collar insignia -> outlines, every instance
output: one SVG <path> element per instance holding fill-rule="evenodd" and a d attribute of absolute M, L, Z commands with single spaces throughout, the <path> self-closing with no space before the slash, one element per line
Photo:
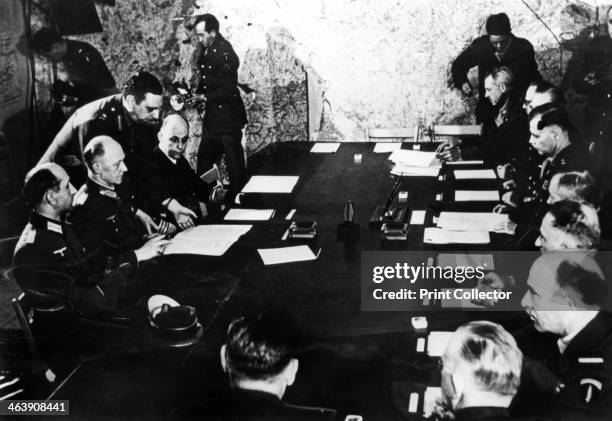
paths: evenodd
<path fill-rule="evenodd" d="M 47 221 L 47 230 L 50 231 L 55 232 L 59 234 L 63 234 L 63 231 L 61 225 L 58 224 L 50 221 Z"/>

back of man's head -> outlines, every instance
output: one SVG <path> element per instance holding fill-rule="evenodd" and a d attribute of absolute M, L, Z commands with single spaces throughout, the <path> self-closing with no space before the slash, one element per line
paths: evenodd
<path fill-rule="evenodd" d="M 54 44 L 58 43 L 62 43 L 64 40 L 60 34 L 55 30 L 51 28 L 47 27 L 43 27 L 35 33 L 32 39 L 32 47 L 36 52 L 43 53 L 49 52 Z"/>
<path fill-rule="evenodd" d="M 585 203 L 591 205 L 596 209 L 600 206 L 602 198 L 602 193 L 600 188 L 591 174 L 587 171 L 573 171 L 569 172 L 557 173 L 552 177 L 549 188 L 551 203 L 563 200 L 569 200 L 581 203 Z"/>
<path fill-rule="evenodd" d="M 522 363 L 522 354 L 517 345 L 515 340 L 502 326 L 488 321 L 475 321 L 462 326 L 456 330 L 451 339 L 442 358 L 443 366 L 443 376 L 447 373 L 452 376 L 453 389 L 459 396 L 447 396 L 454 394 L 443 390 L 445 395 L 460 406 L 481 406 L 485 402 L 489 402 L 491 406 L 507 406 L 519 387 Z"/>
<path fill-rule="evenodd" d="M 550 243 L 556 243 L 557 247 L 551 249 L 592 250 L 597 250 L 599 245 L 600 235 L 600 226 L 597 211 L 590 205 L 569 200 L 562 200 L 552 204 L 547 214 L 550 218 L 545 217 L 543 224 L 547 223 L 551 223 L 551 237 L 556 236 L 554 240 L 550 238 Z M 542 231 L 547 228 L 543 226 Z"/>
<path fill-rule="evenodd" d="M 541 106 L 548 104 L 555 104 L 557 107 L 562 108 L 564 107 L 566 102 L 563 91 L 558 87 L 547 82 L 541 82 L 536 88 L 532 99 L 531 104 L 534 109 Z"/>
<path fill-rule="evenodd" d="M 534 108 L 529 115 L 529 121 L 539 118 L 537 129 L 542 130 L 547 127 L 552 126 L 556 126 L 564 132 L 568 134 L 571 143 L 573 137 L 569 135 L 575 131 L 575 129 L 566 110 L 562 107 L 560 107 L 556 104 L 552 103 L 548 103 Z"/>
<path fill-rule="evenodd" d="M 505 66 L 501 66 L 492 70 L 490 74 L 491 76 L 498 85 L 504 84 L 507 89 L 514 87 L 514 77 L 513 73 L 509 67 Z"/>
<path fill-rule="evenodd" d="M 134 96 L 136 103 L 140 103 L 144 99 L 146 94 L 149 93 L 155 95 L 163 95 L 163 88 L 161 83 L 157 77 L 150 73 L 145 71 L 141 71 L 129 77 L 124 86 L 122 92 L 124 98 L 128 96 Z"/>
<path fill-rule="evenodd" d="M 277 376 L 281 374 L 295 357 L 296 349 L 299 340 L 296 326 L 290 316 L 270 313 L 263 314 L 259 314 L 239 317 L 233 320 L 228 329 L 225 347 L 225 368 L 233 382 L 244 380 L 274 382 Z"/>

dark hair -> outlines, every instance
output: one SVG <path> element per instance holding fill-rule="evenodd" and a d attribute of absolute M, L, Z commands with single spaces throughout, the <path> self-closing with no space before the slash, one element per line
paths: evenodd
<path fill-rule="evenodd" d="M 38 205 L 47 191 L 51 189 L 57 190 L 59 183 L 59 178 L 58 180 L 52 171 L 47 168 L 43 168 L 36 171 L 33 174 L 29 174 L 24 185 L 23 192 L 26 204 L 30 210 Z"/>
<path fill-rule="evenodd" d="M 205 21 L 205 32 L 209 33 L 213 30 L 218 33 L 219 31 L 219 22 L 216 17 L 211 14 L 205 14 L 197 17 L 194 21 L 193 25 L 194 27 L 200 23 Z"/>
<path fill-rule="evenodd" d="M 141 71 L 131 76 L 124 85 L 122 93 L 124 97 L 130 95 L 134 96 L 136 103 L 140 103 L 144 99 L 146 94 L 149 93 L 156 95 L 163 95 L 163 88 L 158 78 L 149 72 Z"/>
<path fill-rule="evenodd" d="M 561 262 L 557 270 L 557 281 L 560 287 L 568 287 L 579 293 L 584 304 L 589 305 L 595 305 L 602 306 L 606 300 L 609 289 L 608 284 L 604 278 L 598 273 L 587 270 L 584 266 L 577 262 L 571 262 L 566 260 Z"/>
<path fill-rule="evenodd" d="M 530 86 L 535 86 L 535 92 L 539 93 L 543 93 L 549 90 L 550 89 L 555 87 L 555 85 L 548 81 L 541 79 L 542 80 L 538 80 L 531 82 Z"/>
<path fill-rule="evenodd" d="M 538 122 L 537 129 L 541 130 L 549 126 L 555 125 L 559 127 L 564 131 L 570 133 L 574 133 L 575 129 L 566 110 L 557 104 L 551 103 L 548 104 L 544 104 L 532 110 L 528 117 L 530 121 L 540 115 L 542 119 Z M 570 142 L 572 142 L 572 136 L 570 136 Z"/>
<path fill-rule="evenodd" d="M 64 40 L 60 34 L 55 30 L 48 27 L 44 27 L 37 31 L 32 38 L 32 46 L 35 51 L 40 52 L 47 52 L 52 49 L 53 44 L 62 43 Z"/>
<path fill-rule="evenodd" d="M 229 326 L 227 334 L 226 351 L 227 362 L 230 375 L 236 378 L 244 378 L 256 380 L 265 380 L 280 374 L 287 366 L 297 351 L 298 340 L 297 327 L 292 317 L 285 315 L 261 314 L 239 317 L 233 320 Z"/>
<path fill-rule="evenodd" d="M 561 200 L 551 205 L 548 212 L 554 217 L 553 227 L 562 231 L 571 236 L 576 238 L 589 249 L 597 249 L 601 233 L 598 226 L 594 226 L 596 221 L 586 215 L 582 210 L 582 206 L 587 206 L 571 200 Z"/>
<path fill-rule="evenodd" d="M 494 14 L 488 17 L 486 24 L 486 28 L 487 34 L 492 35 L 507 35 L 511 33 L 511 26 L 509 18 L 506 13 L 501 13 L 497 14 Z"/>
<path fill-rule="evenodd" d="M 93 171 L 93 165 L 96 159 L 100 157 L 104 156 L 105 152 L 104 146 L 104 142 L 99 140 L 92 140 L 85 148 L 83 155 L 84 160 L 86 165 L 89 169 Z"/>

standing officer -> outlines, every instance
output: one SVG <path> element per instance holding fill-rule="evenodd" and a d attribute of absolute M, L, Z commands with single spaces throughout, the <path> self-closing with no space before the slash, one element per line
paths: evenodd
<path fill-rule="evenodd" d="M 480 123 L 490 119 L 494 111 L 490 103 L 486 100 L 485 95 L 484 78 L 496 67 L 505 66 L 509 68 L 515 77 L 514 81 L 516 90 L 519 96 L 523 96 L 530 82 L 541 78 L 535 58 L 533 46 L 525 39 L 515 37 L 512 33 L 509 19 L 505 12 L 489 16 L 486 23 L 487 34 L 476 39 L 456 58 L 452 65 L 451 70 L 453 85 L 462 91 L 464 95 L 471 95 L 473 90 L 468 80 L 467 74 L 471 68 L 478 66 L 479 79 L 478 84 L 479 99 L 476 109 L 476 122 Z"/>
<path fill-rule="evenodd" d="M 237 72 L 239 65 L 239 60 L 231 45 L 219 32 L 219 22 L 212 14 L 205 14 L 195 18 L 195 31 L 198 37 L 199 44 L 194 53 L 192 64 L 194 68 L 191 83 L 194 90 L 205 103 L 205 109 L 202 134 L 202 139 L 198 153 L 198 173 L 203 173 L 211 168 L 224 152 L 225 153 L 230 182 L 230 190 L 235 193 L 239 193 L 246 182 L 246 168 L 243 148 L 241 143 L 242 129 L 247 122 L 246 111 L 237 86 Z"/>
<path fill-rule="evenodd" d="M 164 188 L 150 168 L 149 159 L 156 145 L 156 131 L 159 121 L 159 114 L 163 101 L 163 88 L 158 79 L 150 73 L 142 71 L 130 77 L 124 86 L 122 93 L 91 102 L 78 109 L 69 119 L 55 137 L 53 141 L 38 163 L 57 162 L 65 165 L 74 183 L 81 185 L 86 181 L 86 170 L 83 164 L 83 148 L 93 137 L 103 135 L 112 137 L 120 144 L 126 155 L 126 164 L 130 169 L 135 194 L 138 205 L 151 213 L 156 213 L 160 205 L 169 210 L 180 224 L 193 226 L 195 217 L 192 212 L 167 196 Z M 69 155 L 70 159 L 63 159 L 65 155 Z"/>

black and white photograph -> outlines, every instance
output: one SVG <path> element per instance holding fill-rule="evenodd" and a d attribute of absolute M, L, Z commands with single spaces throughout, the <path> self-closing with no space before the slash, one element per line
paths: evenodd
<path fill-rule="evenodd" d="M 612 421 L 612 1 L 598 0 L 0 0 L 0 419 L 12 420 L 421 421 Z"/>

